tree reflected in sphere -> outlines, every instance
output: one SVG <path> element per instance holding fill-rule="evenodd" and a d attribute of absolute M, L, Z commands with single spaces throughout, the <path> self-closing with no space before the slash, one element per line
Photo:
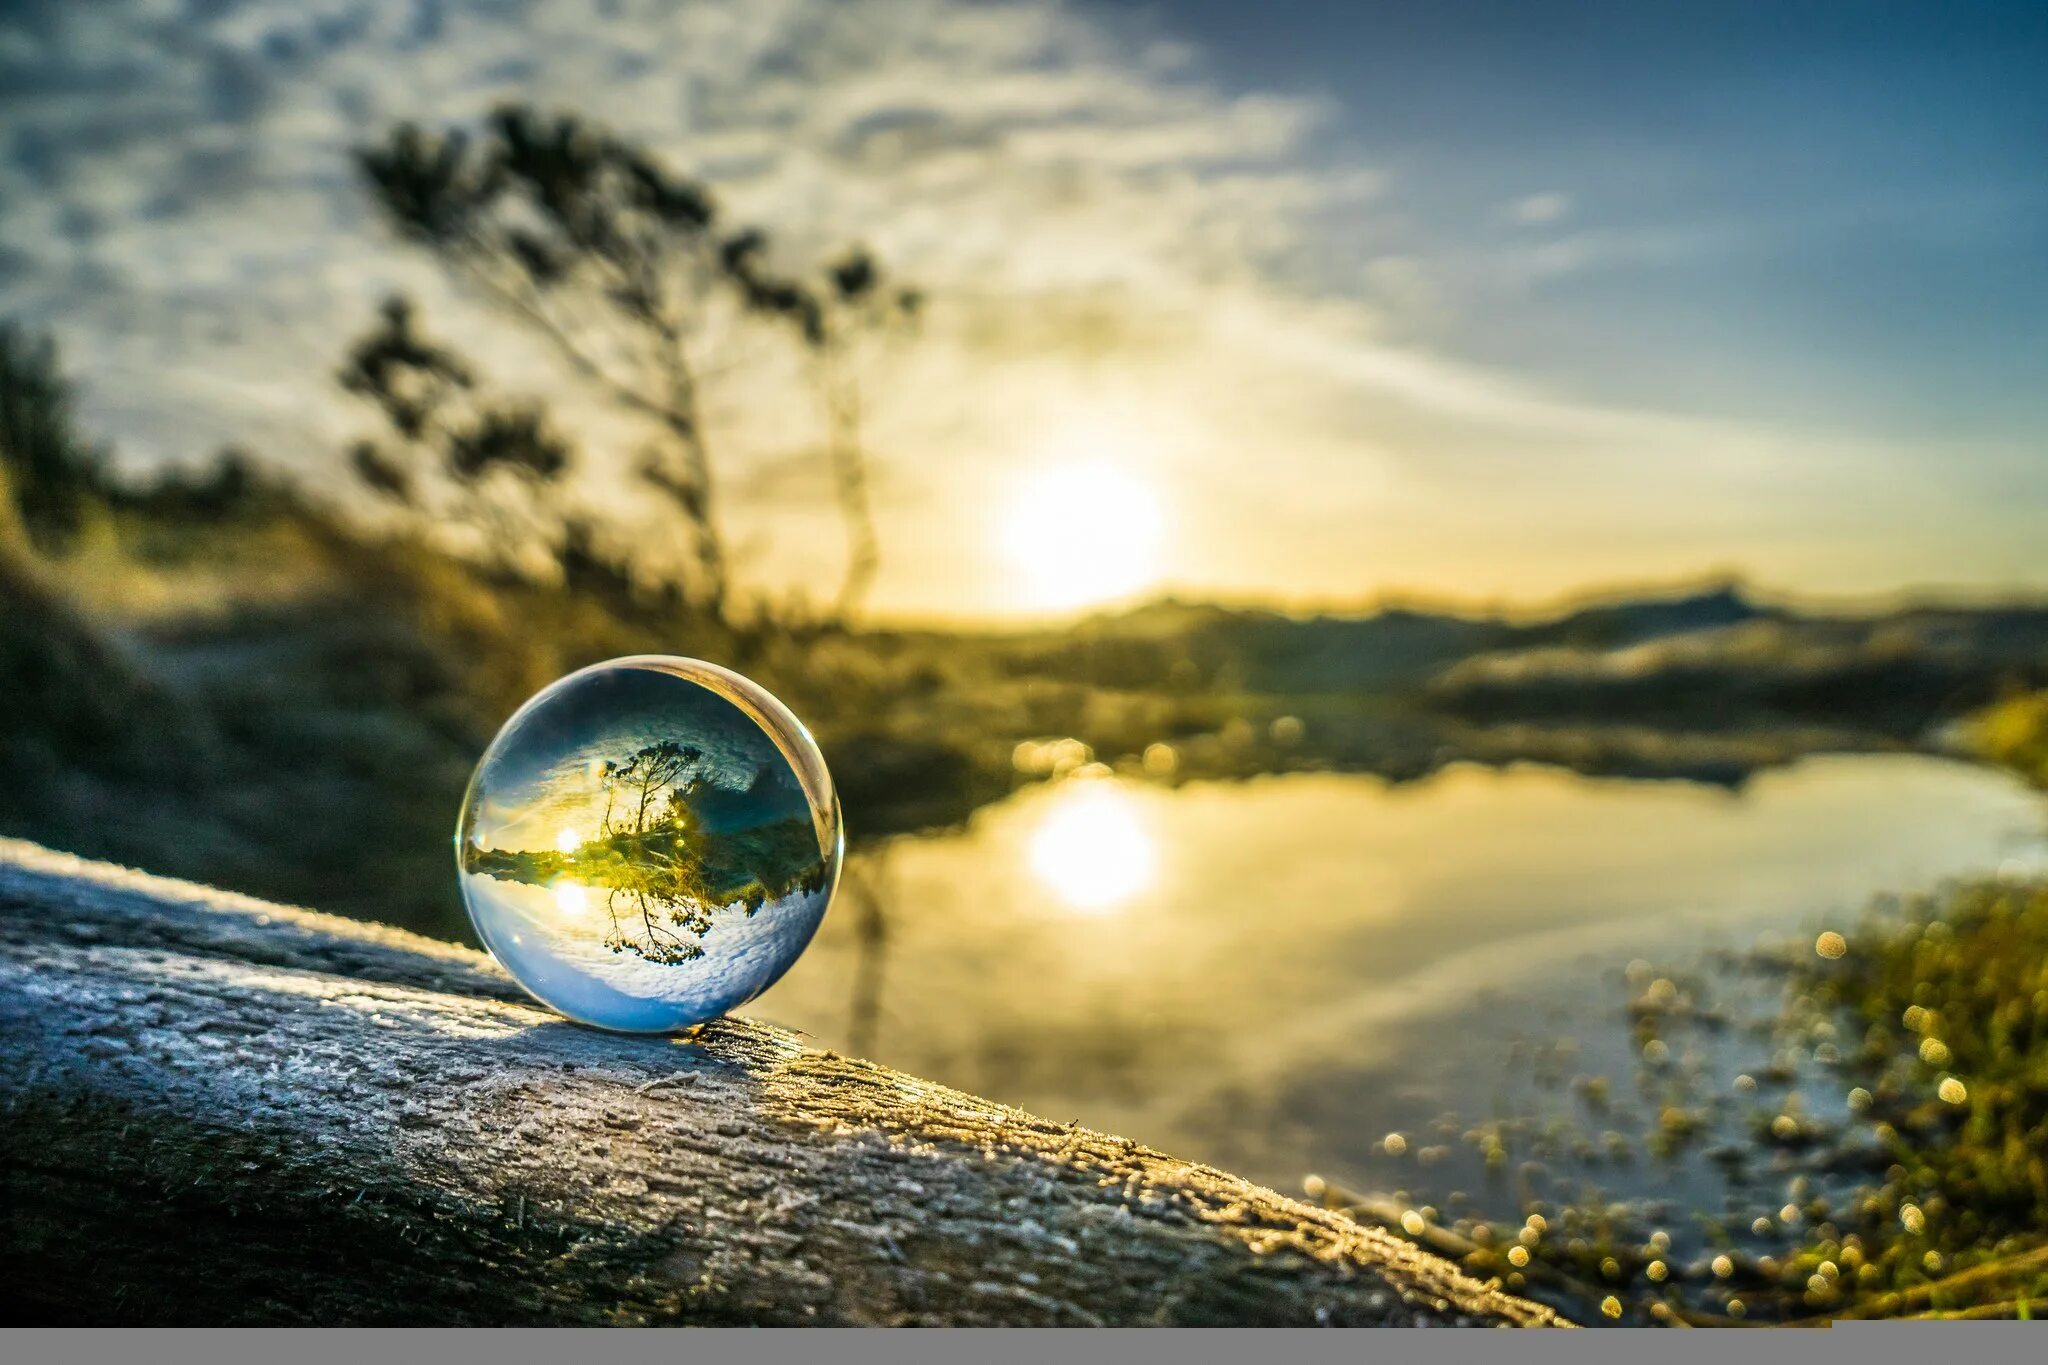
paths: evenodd
<path fill-rule="evenodd" d="M 810 942 L 833 895 L 844 850 L 839 808 L 821 753 L 807 730 L 779 701 L 755 683 L 715 665 L 679 657 L 641 656 L 594 665 L 560 680 L 530 699 L 495 736 L 470 782 L 457 831 L 458 875 L 469 916 L 485 946 L 530 993 L 574 1020 L 631 1033 L 675 1031 L 716 1017 L 757 997 L 783 975 Z"/>

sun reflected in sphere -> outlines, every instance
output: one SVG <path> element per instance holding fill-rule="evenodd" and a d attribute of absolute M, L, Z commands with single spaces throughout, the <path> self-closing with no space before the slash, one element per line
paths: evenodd
<path fill-rule="evenodd" d="M 1055 789 L 1052 803 L 1028 838 L 1027 861 L 1034 878 L 1072 910 L 1101 914 L 1121 907 L 1156 883 L 1157 848 L 1131 794 L 1112 780 L 1080 780 Z"/>
<path fill-rule="evenodd" d="M 565 916 L 581 917 L 587 909 L 587 897 L 582 885 L 574 881 L 562 880 L 554 883 L 552 889 L 557 910 Z"/>

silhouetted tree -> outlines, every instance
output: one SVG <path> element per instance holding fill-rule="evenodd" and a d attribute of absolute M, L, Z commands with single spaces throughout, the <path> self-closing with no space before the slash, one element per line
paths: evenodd
<path fill-rule="evenodd" d="M 380 144 L 358 150 L 358 164 L 388 222 L 546 342 L 580 375 L 611 400 L 657 424 L 665 439 L 640 471 L 679 508 L 690 531 L 699 600 L 714 614 L 724 613 L 729 572 L 714 494 L 713 464 L 700 391 L 700 356 L 720 297 L 736 284 L 721 264 L 714 200 L 702 185 L 673 173 L 652 154 L 572 115 L 546 116 L 515 106 L 494 113 L 481 139 L 401 124 Z"/>
<path fill-rule="evenodd" d="M 351 467 L 363 483 L 379 494 L 401 504 L 413 504 L 418 496 L 417 485 L 411 470 L 388 455 L 373 442 L 360 440 L 350 450 Z"/>
<path fill-rule="evenodd" d="M 599 542 L 599 533 L 589 520 L 579 516 L 565 517 L 556 554 L 557 566 L 564 589 L 571 593 L 606 601 L 622 609 L 643 597 L 629 557 L 622 552 L 605 549 Z"/>
<path fill-rule="evenodd" d="M 638 834 L 648 831 L 650 810 L 658 821 L 662 817 L 664 796 L 688 798 L 700 783 L 703 754 L 697 747 L 662 741 L 638 750 L 623 762 L 607 761 L 601 771 L 600 782 L 608 797 L 601 829 L 605 837 L 621 832 Z M 630 826 L 615 822 L 615 816 L 622 814 L 621 799 L 632 812 Z"/>
<path fill-rule="evenodd" d="M 557 485 L 573 461 L 569 444 L 554 433 L 539 404 L 495 399 L 485 391 L 468 363 L 450 349 L 427 339 L 416 327 L 411 303 L 395 296 L 382 305 L 379 322 L 352 346 L 337 377 L 342 387 L 378 408 L 399 443 L 393 450 L 366 439 L 350 449 L 353 471 L 372 491 L 426 514 L 466 516 L 495 539 L 501 558 L 516 564 L 520 547 L 539 524 L 567 520 L 548 505 L 541 490 Z M 460 502 L 456 507 L 434 508 L 429 476 L 435 476 Z M 518 489 L 516 509 L 504 507 L 492 490 L 495 483 Z M 557 541 L 566 533 L 549 526 L 548 531 Z"/>
<path fill-rule="evenodd" d="M 79 528 L 88 507 L 104 493 L 105 451 L 79 437 L 73 419 L 73 389 L 61 371 L 56 344 L 47 336 L 33 336 L 12 321 L 0 323 L 0 497 L 8 501 L 7 527 L 14 527 L 32 545 L 46 551 L 60 547 Z"/>
<path fill-rule="evenodd" d="M 625 856 L 606 862 L 603 881 L 613 930 L 604 943 L 615 952 L 631 952 L 653 962 L 676 963 L 700 957 L 704 950 L 698 941 L 712 924 L 698 881 L 698 863 L 680 839 L 696 826 L 689 802 L 702 785 L 703 753 L 695 747 L 664 740 L 639 749 L 623 761 L 606 761 L 599 780 L 607 796 L 600 837 Z M 641 926 L 639 935 L 626 933 L 618 918 L 622 903 L 636 913 Z"/>
<path fill-rule="evenodd" d="M 449 349 L 424 339 L 415 328 L 411 302 L 394 294 L 380 305 L 380 322 L 352 345 L 338 377 L 344 390 L 374 402 L 400 437 L 416 442 L 425 438 L 453 397 L 471 390 L 475 381 L 468 364 Z"/>
<path fill-rule="evenodd" d="M 251 513 L 279 513 L 295 505 L 297 497 L 288 481 L 261 465 L 253 455 L 231 443 L 220 448 L 210 461 L 196 467 L 167 466 L 146 482 L 110 487 L 105 494 L 112 504 L 141 508 L 154 515 L 200 522 L 215 521 Z"/>
<path fill-rule="evenodd" d="M 673 964 L 693 960 L 705 954 L 700 939 L 712 928 L 711 910 L 701 899 L 692 861 L 680 849 L 640 849 L 632 859 L 616 864 L 604 883 L 612 929 L 603 944 L 615 953 L 629 952 L 654 963 Z M 638 932 L 629 932 L 619 917 L 623 907 L 639 924 Z"/>
<path fill-rule="evenodd" d="M 886 284 L 878 261 L 864 248 L 854 247 L 825 268 L 819 281 L 807 282 L 777 277 L 766 266 L 766 240 L 758 233 L 746 233 L 729 240 L 722 251 L 722 261 L 741 286 L 749 307 L 759 314 L 784 321 L 794 328 L 808 356 L 811 377 L 821 402 L 825 433 L 825 448 L 848 541 L 848 559 L 833 614 L 843 622 L 856 615 L 880 566 L 879 542 L 872 509 L 870 466 L 863 439 L 864 409 L 860 342 L 895 331 L 916 320 L 922 298 L 917 291 Z"/>
<path fill-rule="evenodd" d="M 35 778 L 60 756 L 67 782 L 84 772 L 149 773 L 154 781 L 194 777 L 186 761 L 201 733 L 188 713 L 121 647 L 80 610 L 50 573 L 43 557 L 75 532 L 93 501 L 105 498 L 104 453 L 75 430 L 69 382 L 62 375 L 53 343 L 0 323 L 0 772 L 0 815 L 14 832 L 33 832 L 48 813 L 49 789 Z"/>

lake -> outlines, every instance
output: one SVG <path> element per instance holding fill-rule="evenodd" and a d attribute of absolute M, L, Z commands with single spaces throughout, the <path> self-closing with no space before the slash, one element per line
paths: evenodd
<path fill-rule="evenodd" d="M 1072 778 L 1024 790 L 952 833 L 904 838 L 853 858 L 846 886 L 809 953 L 750 1013 L 803 1030 L 816 1042 L 1062 1120 L 1074 1119 L 1295 1192 L 1311 1171 L 1365 1191 L 1400 1191 L 1512 1217 L 1531 1190 L 1486 1184 L 1471 1126 L 1523 1114 L 1543 1180 L 1739 1211 L 1748 1194 L 1696 1158 L 1673 1166 L 1589 1148 L 1582 1130 L 1629 1129 L 1628 1077 L 1644 1082 L 1625 1010 L 1648 973 L 1684 969 L 1768 935 L 1848 926 L 1876 894 L 1925 890 L 1958 875 L 2031 873 L 2048 866 L 2044 804 L 2004 773 L 1923 755 L 1817 757 L 1757 776 L 1738 792 L 1691 784 L 1589 779 L 1551 768 L 1458 766 L 1402 786 L 1362 776 L 1302 775 L 1167 787 L 1105 776 Z M 1724 1090 L 1762 1045 L 1738 1032 L 1682 1059 L 1701 1087 Z M 1588 1115 L 1567 1080 L 1611 1075 L 1624 1112 Z"/>

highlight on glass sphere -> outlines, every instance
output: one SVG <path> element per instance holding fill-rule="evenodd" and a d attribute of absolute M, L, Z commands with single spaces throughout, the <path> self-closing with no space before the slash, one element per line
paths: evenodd
<path fill-rule="evenodd" d="M 714 1018 L 757 997 L 785 973 L 812 939 L 836 887 L 844 845 L 838 803 L 820 751 L 805 727 L 763 687 L 716 665 L 680 657 L 637 656 L 591 666 L 559 680 L 529 700 L 495 736 L 470 782 L 457 831 L 458 876 L 470 918 L 486 947 L 531 994 L 574 1020 L 622 1032 L 671 1032 Z"/>

